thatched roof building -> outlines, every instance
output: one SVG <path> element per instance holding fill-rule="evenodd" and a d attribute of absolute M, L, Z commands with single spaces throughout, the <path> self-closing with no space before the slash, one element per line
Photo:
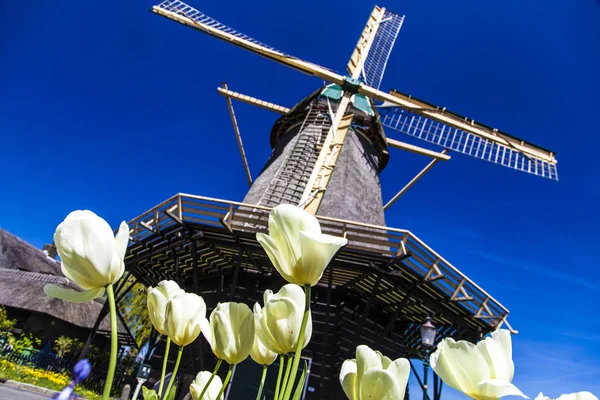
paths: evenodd
<path fill-rule="evenodd" d="M 0 228 L 0 304 L 18 313 L 21 319 L 28 319 L 24 323 L 25 329 L 30 331 L 43 330 L 45 341 L 50 341 L 60 334 L 64 334 L 68 336 L 86 336 L 93 327 L 105 300 L 99 299 L 86 303 L 77 304 L 49 297 L 43 292 L 43 287 L 49 283 L 76 290 L 81 290 L 78 286 L 66 278 L 61 271 L 60 262 L 53 258 L 53 250 L 52 246 L 46 246 L 44 250 L 40 250 L 12 234 Z M 107 316 L 100 324 L 98 332 L 102 334 L 110 332 L 110 322 Z M 119 320 L 120 336 L 128 336 L 127 331 Z"/>

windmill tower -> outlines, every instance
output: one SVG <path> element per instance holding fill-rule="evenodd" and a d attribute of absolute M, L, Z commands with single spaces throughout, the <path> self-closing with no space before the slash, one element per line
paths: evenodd
<path fill-rule="evenodd" d="M 437 340 L 450 336 L 456 339 L 476 340 L 489 331 L 505 326 L 516 333 L 507 321 L 509 310 L 410 231 L 385 226 L 384 210 L 437 162 L 450 160 L 449 151 L 465 154 L 521 171 L 551 179 L 557 180 L 556 160 L 554 153 L 492 128 L 394 90 L 387 94 L 379 89 L 388 59 L 404 18 L 378 6 L 374 8 L 348 64 L 346 76 L 279 51 L 221 23 L 179 0 L 166 0 L 151 10 L 157 14 L 304 73 L 318 77 L 328 83 L 289 109 L 223 88 L 218 89 L 227 99 L 250 187 L 242 202 L 178 193 L 129 222 L 131 241 L 125 261 L 127 269 L 142 283 L 153 286 L 162 279 L 174 279 L 189 290 L 202 294 L 210 310 L 219 301 L 261 302 L 264 289 L 280 287 L 283 283 L 255 238 L 256 232 L 265 231 L 269 209 L 280 203 L 297 204 L 317 216 L 324 232 L 349 238 L 349 244 L 333 260 L 319 284 L 313 288 L 313 336 L 306 353 L 312 363 L 305 398 L 343 398 L 337 377 L 341 360 L 352 357 L 355 345 L 365 342 L 392 357 L 421 357 L 426 350 L 421 341 L 419 326 L 430 315 L 437 329 Z M 269 134 L 273 153 L 257 179 L 252 183 L 232 105 L 232 98 L 282 114 Z M 390 148 L 398 148 L 432 158 L 432 162 L 389 202 L 383 204 L 378 176 L 387 163 Z M 441 147 L 442 152 L 416 146 L 386 137 L 384 129 L 397 131 Z M 187 371 L 192 374 L 211 367 L 203 356 L 209 353 L 198 345 L 193 347 Z M 441 382 L 434 377 L 434 398 L 439 398 Z"/>

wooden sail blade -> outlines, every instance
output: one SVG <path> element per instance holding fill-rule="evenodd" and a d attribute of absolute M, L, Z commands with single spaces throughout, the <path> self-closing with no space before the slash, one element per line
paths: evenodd
<path fill-rule="evenodd" d="M 284 53 L 274 48 L 256 40 L 221 23 L 209 16 L 179 0 L 166 0 L 152 8 L 152 12 L 232 44 L 312 76 L 316 76 L 320 78 L 333 83 L 342 84 L 344 80 L 343 76 L 323 67 L 297 58 Z"/>
<path fill-rule="evenodd" d="M 354 78 L 362 78 L 367 85 L 379 89 L 387 64 L 390 55 L 399 32 L 403 23 L 404 17 L 394 13 L 386 9 L 375 6 L 367 22 L 348 64 L 347 69 L 348 73 Z"/>
<path fill-rule="evenodd" d="M 476 129 L 460 129 L 454 124 L 450 124 L 439 118 L 426 117 L 424 111 L 416 112 L 397 107 L 380 109 L 381 124 L 386 127 L 457 152 L 502 165 L 507 167 L 553 180 L 558 180 L 556 160 L 553 153 L 513 137 L 483 126 L 479 124 L 475 124 L 471 127 Z M 439 116 L 456 119 L 456 115 L 445 112 Z M 484 129 L 488 130 L 485 136 L 477 132 Z M 498 138 L 494 141 L 489 137 Z"/>

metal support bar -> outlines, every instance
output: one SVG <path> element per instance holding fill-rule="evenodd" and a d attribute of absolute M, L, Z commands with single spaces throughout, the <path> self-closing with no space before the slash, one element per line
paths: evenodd
<path fill-rule="evenodd" d="M 421 379 L 421 378 L 415 368 L 411 360 L 409 360 L 410 365 L 411 369 L 419 384 L 424 393 L 424 395 L 423 399 L 426 400 L 430 400 L 429 396 L 427 392 L 426 387 Z"/>
<path fill-rule="evenodd" d="M 232 301 L 235 294 L 235 291 L 239 277 L 240 270 L 241 268 L 243 249 L 241 247 L 238 254 L 238 259 L 235 267 L 229 295 L 229 299 L 230 303 Z"/>
<path fill-rule="evenodd" d="M 176 249 L 171 249 L 174 265 L 176 277 L 176 283 L 181 286 L 181 279 L 179 265 L 179 261 L 176 253 Z"/>
<path fill-rule="evenodd" d="M 420 179 L 441 159 L 435 158 L 420 172 L 403 188 L 389 201 L 384 205 L 384 211 L 386 210 L 395 202 L 407 191 Z M 445 154 L 449 151 L 446 149 L 444 149 L 441 154 Z"/>
<path fill-rule="evenodd" d="M 252 178 L 249 167 L 246 157 L 240 133 L 239 128 L 230 97 L 226 96 L 226 99 L 236 138 L 238 146 L 244 167 L 245 172 L 248 183 L 251 188 L 252 185 Z M 224 81 L 223 86 L 226 91 L 227 89 L 227 85 Z"/>
<path fill-rule="evenodd" d="M 326 369 L 326 373 L 322 374 L 328 379 L 331 378 L 330 374 L 331 370 L 330 365 L 326 363 L 331 361 L 329 355 L 328 350 L 329 328 L 331 305 L 332 296 L 333 276 L 333 265 L 329 265 L 329 269 L 326 299 L 326 310 L 325 319 L 324 336 L 321 356 L 323 359 L 321 363 L 322 368 Z M 320 382 L 321 387 L 321 391 L 325 390 L 325 383 L 323 378 Z"/>
<path fill-rule="evenodd" d="M 191 239 L 191 243 L 192 247 L 191 249 L 192 253 L 193 265 L 193 289 L 195 294 L 199 294 L 199 274 L 197 248 L 197 244 L 195 239 Z"/>

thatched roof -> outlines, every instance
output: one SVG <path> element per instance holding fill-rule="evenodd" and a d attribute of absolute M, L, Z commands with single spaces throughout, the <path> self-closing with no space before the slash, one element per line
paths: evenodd
<path fill-rule="evenodd" d="M 44 252 L 12 234 L 0 228 L 0 268 L 14 269 L 62 276 L 60 262 L 47 256 Z"/>
<path fill-rule="evenodd" d="M 0 304 L 10 307 L 36 312 L 43 313 L 83 328 L 92 329 L 103 305 L 103 300 L 79 304 L 48 297 L 43 291 L 43 287 L 48 283 L 79 290 L 67 278 L 44 274 L 0 268 Z M 110 331 L 110 320 L 106 317 L 101 323 L 99 330 Z M 126 330 L 119 321 L 119 332 L 127 334 Z"/>
<path fill-rule="evenodd" d="M 103 305 L 105 299 L 97 299 L 87 303 L 77 304 L 49 297 L 42 291 L 45 284 L 50 283 L 75 290 L 82 291 L 77 285 L 62 275 L 60 262 L 49 257 L 44 252 L 10 233 L 0 228 L 0 305 L 46 314 L 77 326 L 88 329 L 92 329 Z M 110 322 L 107 316 L 101 323 L 99 329 L 101 331 L 110 331 Z M 125 327 L 118 321 L 120 334 L 127 334 Z"/>

